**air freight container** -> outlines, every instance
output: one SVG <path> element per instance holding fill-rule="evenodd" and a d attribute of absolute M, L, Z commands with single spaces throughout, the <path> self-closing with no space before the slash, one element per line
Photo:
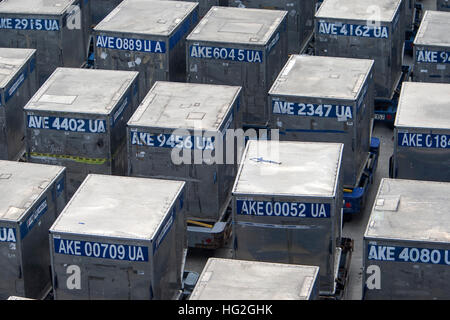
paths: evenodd
<path fill-rule="evenodd" d="M 102 20 L 112 11 L 123 1 L 121 0 L 88 0 L 90 3 L 91 10 L 91 14 L 92 18 L 91 19 L 92 23 L 96 25 L 97 24 Z"/>
<path fill-rule="evenodd" d="M 185 40 L 186 36 L 196 24 L 198 19 L 198 4 L 190 2 L 142 0 L 125 0 L 94 28 L 95 46 L 95 68 L 101 69 L 122 70 L 128 71 L 133 70 L 139 72 L 139 86 L 140 96 L 144 97 L 151 88 L 155 81 L 173 81 L 186 82 L 186 55 Z"/>
<path fill-rule="evenodd" d="M 371 59 L 375 60 L 374 72 L 375 82 L 375 97 L 388 99 L 392 98 L 402 73 L 403 50 L 405 34 L 403 11 L 403 0 L 380 0 L 375 3 L 371 0 L 325 0 L 320 7 L 315 16 L 315 55 L 326 56 Z"/>
<path fill-rule="evenodd" d="M 393 177 L 404 179 L 411 179 L 450 182 L 450 84 L 425 83 L 413 82 L 404 82 L 401 90 L 395 122 L 394 135 Z"/>
<path fill-rule="evenodd" d="M 363 299 L 394 300 L 406 299 L 431 300 L 439 299 L 446 300 L 450 299 L 449 281 L 450 275 L 450 218 L 448 214 L 450 187 L 450 183 L 383 178 L 376 197 L 364 236 L 363 251 Z"/>
<path fill-rule="evenodd" d="M 319 286 L 319 267 L 313 266 L 307 266 L 238 260 L 214 258 L 209 258 L 200 276 L 194 289 L 188 300 L 249 300 L 253 301 L 262 300 L 315 300 L 318 298 Z"/>
<path fill-rule="evenodd" d="M 66 204 L 65 173 L 65 167 L 0 160 L 0 295 L 0 299 L 6 299 L 12 295 L 36 299 L 42 299 L 51 287 L 51 280 L 48 235 L 49 229 Z"/>
<path fill-rule="evenodd" d="M 37 92 L 25 107 L 26 149 L 28 161 L 37 163 L 56 164 L 67 167 L 67 184 L 68 196 L 71 197 L 81 183 L 89 173 L 97 173 L 125 175 L 127 166 L 126 143 L 126 124 L 138 104 L 137 72 L 131 71 L 120 71 L 62 68 L 58 68 L 41 88 Z"/>
<path fill-rule="evenodd" d="M 357 184 L 367 161 L 369 155 L 371 131 L 371 120 L 373 116 L 374 102 L 373 60 L 301 55 L 291 55 L 289 60 L 275 81 L 269 92 L 270 124 L 271 128 L 280 130 L 280 140 L 287 141 L 334 142 L 345 144 L 343 163 L 343 180 L 344 186 L 352 188 Z"/>
<path fill-rule="evenodd" d="M 24 148 L 24 130 L 23 107 L 37 90 L 36 55 L 36 50 L 30 49 L 0 48 L 0 159 L 7 160 L 13 160 L 17 159 Z"/>
<path fill-rule="evenodd" d="M 284 10 L 288 12 L 287 22 L 288 20 L 288 54 L 298 54 L 312 34 L 314 29 L 315 0 L 236 0 L 228 0 L 230 7 L 250 8 L 254 8 L 278 10 Z"/>
<path fill-rule="evenodd" d="M 54 298 L 58 300 L 129 300 L 174 299 L 182 288 L 182 272 L 186 242 L 184 223 L 184 182 L 158 179 L 150 179 L 90 174 L 86 179 L 50 229 L 50 251 L 52 267 Z"/>
<path fill-rule="evenodd" d="M 344 145 L 336 143 L 318 143 L 251 140 L 247 145 L 233 188 L 233 258 L 245 260 L 320 266 L 320 294 L 334 294 L 336 287 L 335 281 L 341 254 L 340 245 L 342 233 L 342 209 L 343 199 L 341 166 Z"/>
<path fill-rule="evenodd" d="M 423 17 L 414 42 L 414 61 L 413 80 L 420 82 L 450 83 L 450 12 L 426 11 Z"/>
<path fill-rule="evenodd" d="M 0 27 L 1 33 L 0 46 L 14 48 L 30 48 L 37 49 L 37 68 L 39 85 L 42 85 L 57 67 L 80 67 L 85 61 L 87 56 L 89 37 L 90 5 L 84 0 L 15 0 L 0 2 Z"/>
<path fill-rule="evenodd" d="M 287 49 L 287 11 L 241 8 L 213 7 L 188 36 L 186 40 L 188 82 L 210 84 L 217 84 L 243 86 L 243 124 L 247 126 L 254 126 L 265 127 L 268 121 L 267 96 L 268 90 L 288 58 Z"/>
<path fill-rule="evenodd" d="M 218 221 L 228 204 L 231 196 L 231 189 L 237 170 L 234 138 L 228 138 L 227 131 L 236 128 L 235 118 L 238 111 L 242 88 L 230 86 L 197 84 L 157 81 L 128 123 L 127 132 L 129 166 L 129 175 L 134 176 L 181 180 L 187 182 L 186 213 L 189 218 L 197 218 L 208 221 Z M 233 149 L 229 149 L 230 143 Z"/>

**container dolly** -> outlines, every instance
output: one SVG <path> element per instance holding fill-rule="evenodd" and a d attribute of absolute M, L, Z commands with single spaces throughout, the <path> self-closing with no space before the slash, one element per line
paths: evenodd
<path fill-rule="evenodd" d="M 404 65 L 396 87 L 390 99 L 375 98 L 375 113 L 374 118 L 376 121 L 380 121 L 385 122 L 392 126 L 395 120 L 396 110 L 397 112 L 398 101 L 402 84 L 404 81 L 408 81 L 411 75 L 411 67 L 407 65 Z"/>
<path fill-rule="evenodd" d="M 344 221 L 350 221 L 353 214 L 356 214 L 363 210 L 364 206 L 365 206 L 370 187 L 373 183 L 374 179 L 374 174 L 376 170 L 378 164 L 378 160 L 380 151 L 380 141 L 377 137 L 372 137 L 371 140 L 369 155 L 367 159 L 364 167 L 356 185 L 353 189 L 344 188 L 344 205 L 343 209 L 344 217 Z"/>
<path fill-rule="evenodd" d="M 89 38 L 89 44 L 87 54 L 87 58 L 85 62 L 81 65 L 81 68 L 88 69 L 94 69 L 94 61 L 95 57 L 94 52 L 94 39 L 92 35 L 90 35 Z"/>
<path fill-rule="evenodd" d="M 341 238 L 341 243 L 339 247 L 339 258 L 336 262 L 335 289 L 333 294 L 319 294 L 319 300 L 343 300 L 345 297 L 349 276 L 350 265 L 351 263 L 352 253 L 354 249 L 354 240 L 347 238 Z"/>
<path fill-rule="evenodd" d="M 227 205 L 220 216 L 219 220 L 215 222 L 190 219 L 187 220 L 187 229 L 188 247 L 194 248 L 213 249 L 218 249 L 224 246 L 224 245 L 230 237 L 232 228 L 231 227 L 232 214 L 231 201 L 231 194 L 230 194 Z"/>
<path fill-rule="evenodd" d="M 420 25 L 421 20 L 423 11 L 423 4 L 421 3 L 417 3 L 415 4 L 414 13 L 414 25 L 413 30 L 407 30 L 405 33 L 405 53 L 409 55 L 413 55 L 413 43 L 419 27 Z"/>

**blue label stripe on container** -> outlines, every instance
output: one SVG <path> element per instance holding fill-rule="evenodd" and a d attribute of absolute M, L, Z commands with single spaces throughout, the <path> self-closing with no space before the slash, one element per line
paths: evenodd
<path fill-rule="evenodd" d="M 345 120 L 353 118 L 352 106 L 339 105 L 323 104 L 300 103 L 283 101 L 276 99 L 272 100 L 272 110 L 273 114 L 290 115 L 294 116 L 313 117 L 336 118 L 345 118 Z"/>
<path fill-rule="evenodd" d="M 27 219 L 20 225 L 20 229 L 21 239 L 25 238 L 26 236 L 32 229 L 40 219 L 48 210 L 48 206 L 47 199 L 45 198 L 38 204 Z"/>
<path fill-rule="evenodd" d="M 194 27 L 197 23 L 198 19 L 198 10 L 199 12 L 198 6 L 193 12 L 192 17 Z"/>
<path fill-rule="evenodd" d="M 25 30 L 48 31 L 60 31 L 61 27 L 58 19 L 45 19 L 23 18 L 15 18 L 0 16 L 0 30 L 4 29 L 9 30 Z"/>
<path fill-rule="evenodd" d="M 106 121 L 99 119 L 81 119 L 73 118 L 57 117 L 43 116 L 31 115 L 27 115 L 27 128 L 34 129 L 45 129 L 63 131 L 73 132 L 88 133 L 105 133 L 107 128 L 106 127 Z"/>
<path fill-rule="evenodd" d="M 30 62 L 30 75 L 35 69 L 36 64 L 36 60 L 34 57 Z"/>
<path fill-rule="evenodd" d="M 15 78 L 13 82 L 5 91 L 5 103 L 6 103 L 14 96 L 17 91 L 23 84 L 24 83 L 28 73 L 26 69 L 23 72 Z"/>
<path fill-rule="evenodd" d="M 155 237 L 153 243 L 153 255 L 155 255 L 159 248 L 169 232 L 171 230 L 176 218 L 176 211 L 175 207 L 174 207 L 170 216 L 164 221 L 163 226 L 163 227 L 158 233 Z"/>
<path fill-rule="evenodd" d="M 0 227 L 0 242 L 7 242 L 16 243 L 17 241 L 16 235 L 16 231 L 14 228 L 4 227 Z"/>
<path fill-rule="evenodd" d="M 166 53 L 166 44 L 164 41 L 160 41 L 144 39 L 127 38 L 107 36 L 101 35 L 97 35 L 96 40 L 96 47 L 103 48 L 119 50 L 134 51 L 138 52 L 151 53 Z"/>
<path fill-rule="evenodd" d="M 441 51 L 421 50 L 417 50 L 416 53 L 416 61 L 422 63 L 450 63 L 450 51 Z"/>
<path fill-rule="evenodd" d="M 374 26 L 366 25 L 350 24 L 319 21 L 317 25 L 319 34 L 333 35 L 344 36 L 353 36 L 365 38 L 372 38 L 389 39 L 389 28 L 386 26 Z"/>
<path fill-rule="evenodd" d="M 432 134 L 414 133 L 410 133 L 398 132 L 398 146 L 401 147 L 419 148 L 442 149 L 450 149 L 450 135 L 440 134 Z"/>
<path fill-rule="evenodd" d="M 368 247 L 367 256 L 368 260 L 381 261 L 403 262 L 408 263 L 414 263 L 437 264 L 450 266 L 450 250 L 426 248 L 392 246 L 372 244 L 369 243 Z"/>
<path fill-rule="evenodd" d="M 204 150 L 214 150 L 215 148 L 214 142 L 216 137 L 212 136 L 210 137 L 204 136 L 183 136 L 171 134 L 153 134 L 146 132 L 142 132 L 135 130 L 130 132 L 131 145 L 136 145 L 152 147 L 167 148 L 176 148 Z"/>
<path fill-rule="evenodd" d="M 257 50 L 252 50 L 231 48 L 221 47 L 216 47 L 196 45 L 190 45 L 189 50 L 190 57 L 195 58 L 208 59 L 221 60 L 242 62 L 255 63 L 263 63 L 263 51 Z"/>
<path fill-rule="evenodd" d="M 189 30 L 191 25 L 190 20 L 191 19 L 187 18 L 180 27 L 174 34 L 173 36 L 169 38 L 169 50 L 172 50 L 180 40 Z"/>
<path fill-rule="evenodd" d="M 278 42 L 280 38 L 280 34 L 278 31 L 277 33 L 274 37 L 270 42 L 267 48 L 267 52 L 270 53 L 271 51 L 275 46 Z"/>
<path fill-rule="evenodd" d="M 331 208 L 330 204 L 324 203 L 312 203 L 290 202 L 268 201 L 260 201 L 245 199 L 237 199 L 236 203 L 237 215 L 260 216 L 287 217 L 294 218 L 331 218 Z"/>
<path fill-rule="evenodd" d="M 119 107 L 114 112 L 112 115 L 111 120 L 111 127 L 114 127 L 115 125 L 120 119 L 126 109 L 130 104 L 131 100 L 131 92 L 130 92 L 118 103 Z"/>
<path fill-rule="evenodd" d="M 144 262 L 148 261 L 148 247 L 122 244 L 100 243 L 102 242 L 87 241 L 63 239 L 54 237 L 53 239 L 54 245 L 54 250 L 56 254 L 60 254 L 86 257 L 102 259 L 106 259 L 126 261 L 131 261 Z"/>

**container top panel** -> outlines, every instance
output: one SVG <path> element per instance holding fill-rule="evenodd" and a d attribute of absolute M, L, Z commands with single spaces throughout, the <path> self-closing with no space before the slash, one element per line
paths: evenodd
<path fill-rule="evenodd" d="M 214 6 L 205 16 L 187 38 L 188 40 L 197 41 L 206 41 L 224 43 L 255 45 L 266 45 L 287 14 L 286 11 L 262 9 L 239 8 L 231 7 L 218 7 Z"/>
<path fill-rule="evenodd" d="M 396 127 L 428 128 L 435 129 L 450 129 L 450 84 L 434 83 L 408 82 L 404 82 L 402 85 L 395 122 Z"/>
<path fill-rule="evenodd" d="M 64 167 L 58 166 L 26 163 L 11 161 L 0 161 L 0 220 L 15 221 L 19 221 L 26 212 L 47 188 L 58 176 L 64 169 Z"/>
<path fill-rule="evenodd" d="M 67 68 L 57 68 L 55 71 L 31 99 L 23 109 L 30 111 L 64 112 L 71 113 L 100 114 L 109 114 L 120 100 L 137 76 L 139 72 L 128 71 Z"/>
<path fill-rule="evenodd" d="M 251 140 L 248 144 L 233 188 L 233 194 L 244 194 L 319 197 L 335 197 L 343 150 L 343 144 L 333 143 L 327 143 L 260 141 Z"/>
<path fill-rule="evenodd" d="M 432 182 L 416 180 L 408 180 L 383 178 L 380 185 L 372 210 L 371 214 L 364 237 L 386 239 L 392 239 L 433 242 L 441 242 L 450 243 L 450 215 L 448 215 L 448 209 L 450 202 L 448 196 L 450 193 L 450 183 L 440 182 Z"/>
<path fill-rule="evenodd" d="M 106 31 L 124 33 L 146 34 L 146 35 L 169 36 L 174 30 L 199 4 L 192 2 L 140 0 L 126 0 L 121 3 L 93 29 L 96 31 Z"/>
<path fill-rule="evenodd" d="M 155 84 L 128 123 L 131 126 L 136 126 L 160 128 L 218 130 L 228 114 L 230 114 L 234 102 L 242 87 L 232 86 L 200 84 L 195 84 L 176 82 L 164 82 L 158 81 Z"/>
<path fill-rule="evenodd" d="M 69 233 L 105 237 L 148 240 L 152 239 L 159 226 L 170 212 L 170 208 L 184 188 L 184 182 L 155 179 L 89 174 L 53 225 L 50 231 L 58 233 Z"/>
<path fill-rule="evenodd" d="M 69 7 L 74 4 L 77 0 L 9 0 L 5 1 L 0 1 L 0 14 L 23 14 L 46 15 L 60 15 L 66 12 Z"/>
<path fill-rule="evenodd" d="M 374 60 L 364 59 L 343 58 L 319 56 L 298 55 L 292 55 L 277 78 L 269 92 L 271 95 L 293 96 L 336 99 L 356 100 L 369 75 L 371 69 L 374 63 Z"/>
<path fill-rule="evenodd" d="M 330 18 L 335 19 L 358 20 L 369 21 L 392 22 L 398 10 L 402 0 L 378 0 L 374 2 L 373 0 L 325 0 L 320 7 L 315 16 L 317 18 Z"/>
<path fill-rule="evenodd" d="M 6 85 L 15 77 L 17 73 L 36 51 L 35 49 L 8 48 L 0 48 L 0 88 L 5 88 Z"/>
<path fill-rule="evenodd" d="M 190 297 L 190 300 L 214 300 L 218 299 L 222 300 L 307 300 L 310 296 L 315 280 L 318 275 L 319 267 L 251 261 L 211 258 L 210 257 L 199 279 L 195 288 Z"/>
<path fill-rule="evenodd" d="M 426 11 L 423 17 L 418 31 L 414 43 L 416 45 L 425 45 L 442 46 L 446 47 L 450 46 L 450 12 L 436 11 Z"/>

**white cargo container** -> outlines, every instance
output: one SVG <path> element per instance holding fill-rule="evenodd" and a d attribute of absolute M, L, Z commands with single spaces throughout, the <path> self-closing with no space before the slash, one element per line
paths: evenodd
<path fill-rule="evenodd" d="M 450 12 L 426 11 L 423 17 L 418 31 L 414 41 L 414 58 L 413 80 L 420 82 L 450 83 Z"/>
<path fill-rule="evenodd" d="M 183 202 L 184 182 L 90 174 L 86 179 L 50 229 L 50 251 L 52 266 L 54 296 L 56 300 L 77 299 L 87 300 L 106 299 L 131 300 L 175 299 L 182 288 L 182 279 L 186 245 Z"/>
<path fill-rule="evenodd" d="M 37 92 L 24 108 L 25 118 L 27 159 L 31 162 L 61 165 L 67 167 L 67 189 L 70 198 L 88 173 L 97 173 L 125 175 L 127 166 L 126 143 L 126 124 L 138 104 L 137 72 L 131 71 L 120 71 L 64 68 L 58 68 L 41 88 Z"/>
<path fill-rule="evenodd" d="M 363 251 L 363 293 L 364 299 L 392 300 L 407 299 L 432 300 L 439 299 L 446 300 L 450 299 L 449 283 L 450 279 L 450 217 L 448 213 L 450 188 L 450 183 L 395 179 L 385 179 L 381 181 L 364 236 Z"/>
<path fill-rule="evenodd" d="M 341 254 L 341 248 L 336 248 L 341 245 L 343 196 L 342 185 L 342 159 L 344 145 L 339 143 L 320 143 L 250 140 L 247 145 L 233 188 L 233 258 L 247 260 L 320 266 L 320 288 L 321 294 L 331 295 L 335 294 L 337 272 Z"/>
<path fill-rule="evenodd" d="M 144 97 L 151 88 L 155 81 L 173 81 L 186 82 L 186 56 L 185 37 L 198 22 L 198 4 L 191 2 L 148 0 L 124 0 L 104 19 L 94 28 L 93 32 L 95 44 L 95 68 L 102 69 L 133 71 L 139 71 L 139 86 L 140 96 Z"/>
<path fill-rule="evenodd" d="M 315 54 L 323 56 L 342 57 L 366 59 L 375 59 L 374 73 L 375 83 L 375 98 L 391 99 L 402 74 L 403 50 L 405 37 L 404 16 L 404 0 L 379 0 L 375 2 L 371 0 L 325 0 L 320 7 L 315 16 Z"/>
<path fill-rule="evenodd" d="M 25 132 L 24 128 L 23 111 L 24 106 L 37 90 L 38 85 L 36 67 L 36 49 L 0 48 L 0 159 L 5 160 L 14 160 L 19 158 L 24 148 L 24 140 Z"/>
<path fill-rule="evenodd" d="M 409 82 L 404 82 L 401 90 L 394 127 L 393 178 L 450 182 L 450 84 Z"/>
<path fill-rule="evenodd" d="M 304 300 L 316 300 L 318 297 L 319 285 L 319 267 L 313 266 L 303 266 L 297 265 L 237 260 L 213 258 L 209 258 L 200 276 L 194 289 L 188 300 Z"/>
<path fill-rule="evenodd" d="M 374 110 L 374 83 L 373 79 L 374 67 L 374 60 L 301 55 L 292 55 L 269 91 L 270 125 L 272 129 L 278 129 L 280 134 L 280 140 L 285 141 L 334 142 L 344 144 L 343 173 L 343 181 L 344 187 L 353 188 L 357 187 L 369 156 L 372 122 Z"/>
<path fill-rule="evenodd" d="M 15 0 L 0 2 L 0 46 L 14 48 L 30 48 L 37 49 L 37 68 L 39 85 L 42 85 L 57 67 L 80 67 L 85 61 L 88 53 L 90 10 L 89 2 L 82 0 Z"/>
<path fill-rule="evenodd" d="M 227 162 L 229 151 L 227 143 L 235 140 L 228 140 L 227 130 L 236 128 L 236 119 L 239 112 L 239 103 L 241 96 L 241 87 L 231 86 L 167 82 L 157 81 L 131 118 L 127 125 L 129 170 L 129 175 L 135 176 L 182 180 L 187 182 L 186 212 L 188 217 L 216 223 L 222 217 L 230 201 L 232 185 L 237 171 L 235 146 L 233 142 L 233 157 Z"/>
<path fill-rule="evenodd" d="M 49 229 L 66 204 L 65 173 L 64 167 L 0 160 L 0 295 L 0 299 L 6 299 L 10 296 L 14 295 L 37 299 L 43 299 L 51 287 L 51 280 L 48 235 Z"/>
<path fill-rule="evenodd" d="M 266 126 L 268 122 L 267 93 L 271 85 L 288 58 L 287 49 L 287 12 L 278 10 L 239 8 L 213 7 L 193 30 L 186 39 L 188 82 L 210 84 L 242 86 L 243 90 L 242 106 L 243 110 L 243 124 L 247 126 Z"/>

